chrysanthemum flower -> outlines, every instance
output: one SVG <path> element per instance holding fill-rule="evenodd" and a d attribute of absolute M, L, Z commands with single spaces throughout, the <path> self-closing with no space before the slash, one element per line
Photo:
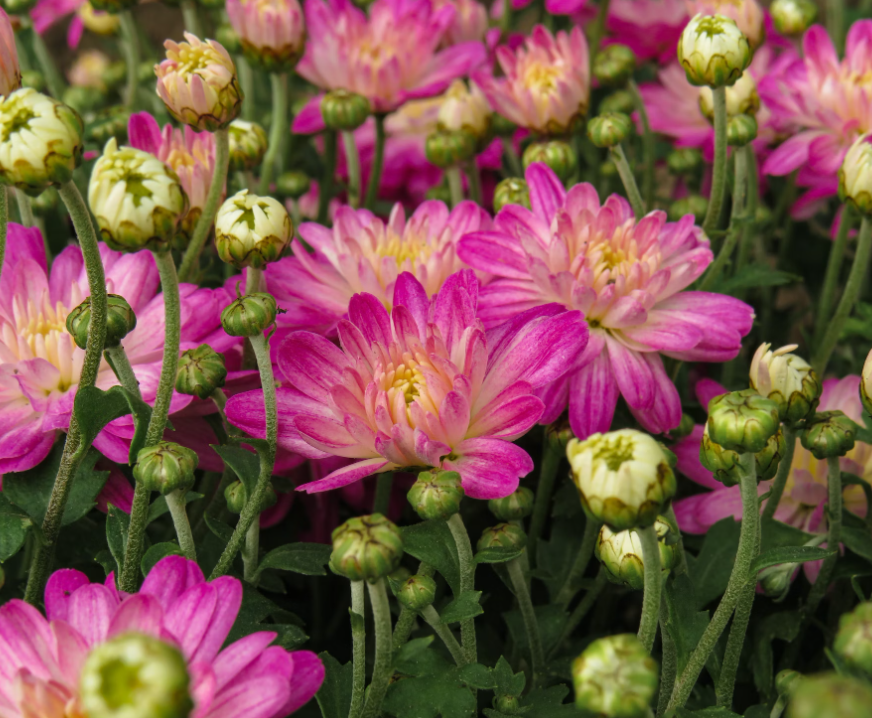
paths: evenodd
<path fill-rule="evenodd" d="M 100 50 L 92 49 L 80 52 L 67 73 L 68 80 L 72 86 L 95 88 L 105 91 L 106 85 L 105 77 L 111 63 L 108 56 Z"/>
<path fill-rule="evenodd" d="M 665 63 L 674 60 L 679 37 L 689 18 L 684 0 L 611 0 L 606 26 L 613 40 L 605 39 L 604 44 L 619 42 L 630 47 L 640 61 L 652 59 Z"/>
<path fill-rule="evenodd" d="M 338 324 L 340 348 L 322 336 L 296 331 L 277 349 L 278 365 L 288 384 L 279 389 L 279 446 L 316 458 L 332 454 L 356 461 L 300 488 L 309 493 L 345 486 L 371 474 L 410 467 L 435 467 L 460 472 L 464 490 L 472 497 L 486 499 L 506 496 L 516 490 L 519 480 L 534 468 L 528 453 L 511 442 L 529 430 L 539 419 L 544 407 L 534 390 L 560 377 L 586 345 L 587 331 L 580 313 L 552 304 L 538 307 L 487 333 L 476 316 L 478 282 L 473 272 L 465 270 L 451 276 L 431 302 L 422 284 L 407 272 L 398 277 L 391 313 L 371 294 L 355 294 L 349 306 L 349 317 Z M 228 420 L 257 437 L 264 434 L 263 402 L 260 390 L 235 396 L 227 403 Z"/>
<path fill-rule="evenodd" d="M 230 24 L 239 36 L 245 54 L 265 69 L 272 71 L 285 71 L 292 68 L 302 53 L 306 35 L 303 13 L 298 0 L 229 0 L 226 5 L 227 13 Z"/>
<path fill-rule="evenodd" d="M 622 394 L 637 420 L 648 430 L 657 434 L 679 425 L 682 409 L 677 391 L 665 371 L 661 355 L 689 361 L 727 361 L 738 354 L 742 337 L 750 330 L 753 316 L 751 307 L 731 297 L 707 292 L 683 292 L 713 260 L 708 241 L 689 214 L 678 223 L 667 223 L 665 213 L 657 210 L 636 221 L 627 200 L 614 194 L 601 206 L 596 190 L 587 183 L 575 185 L 568 193 L 549 167 L 533 163 L 526 172 L 532 211 L 516 205 L 505 206 L 495 218 L 495 231 L 469 234 L 458 244 L 458 254 L 469 266 L 499 277 L 482 288 L 479 315 L 487 327 L 495 326 L 529 309 L 552 301 L 583 312 L 591 332 L 587 348 L 565 376 L 539 393 L 546 405 L 541 421 L 548 424 L 558 418 L 568 404 L 571 429 L 580 438 L 609 430 L 618 397 Z"/>
<path fill-rule="evenodd" d="M 734 21 L 742 32 L 747 38 L 752 51 L 761 44 L 765 36 L 764 12 L 755 0 L 686 0 L 687 14 L 692 17 L 698 14 L 709 15 L 720 15 Z"/>
<path fill-rule="evenodd" d="M 495 110 L 519 126 L 545 134 L 559 134 L 567 131 L 580 118 L 584 117 L 588 109 L 590 90 L 589 51 L 582 29 L 577 26 L 568 34 L 561 31 L 555 37 L 543 26 L 537 25 L 522 47 L 514 51 L 503 45 L 496 50 L 497 59 L 505 75 L 499 78 L 485 72 L 476 72 L 472 77 L 482 89 Z"/>
<path fill-rule="evenodd" d="M 64 19 L 67 15 L 75 13 L 75 17 L 71 21 L 68 29 L 67 40 L 68 46 L 73 49 L 78 47 L 85 28 L 104 34 L 111 32 L 118 26 L 118 17 L 105 12 L 94 10 L 87 0 L 39 0 L 30 13 L 35 31 L 42 35 L 46 33 L 50 27 Z"/>
<path fill-rule="evenodd" d="M 487 33 L 489 25 L 487 8 L 478 0 L 434 0 L 434 6 L 437 10 L 446 5 L 452 5 L 456 12 L 453 20 L 447 31 L 443 40 L 443 46 L 455 45 L 462 42 L 483 41 Z"/>
<path fill-rule="evenodd" d="M 138 593 L 127 595 L 116 590 L 113 575 L 104 584 L 92 584 L 82 572 L 64 568 L 51 575 L 45 591 L 46 616 L 17 598 L 0 607 L 0 714 L 7 718 L 65 718 L 84 715 L 83 692 L 99 693 L 100 686 L 81 679 L 91 659 L 98 658 L 123 637 L 158 648 L 158 657 L 177 656 L 169 667 L 153 664 L 138 679 L 113 683 L 116 700 L 125 689 L 145 700 L 155 697 L 143 694 L 143 683 L 161 678 L 156 689 L 170 681 L 190 685 L 188 698 L 193 704 L 192 718 L 284 718 L 312 699 L 325 677 L 321 660 L 312 651 L 290 651 L 271 645 L 277 634 L 267 631 L 252 633 L 222 649 L 242 603 L 242 584 L 237 578 L 223 577 L 207 583 L 197 563 L 176 555 L 162 559 L 150 572 Z M 135 651 L 121 656 L 119 670 L 128 669 L 128 675 L 137 668 Z"/>

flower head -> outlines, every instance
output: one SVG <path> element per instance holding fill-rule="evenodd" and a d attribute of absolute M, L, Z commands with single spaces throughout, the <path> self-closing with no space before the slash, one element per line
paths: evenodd
<path fill-rule="evenodd" d="M 821 384 L 816 374 L 805 360 L 792 353 L 798 345 L 789 345 L 772 351 L 769 343 L 760 344 L 752 359 L 750 370 L 750 385 L 763 396 L 774 400 L 778 405 L 782 421 L 795 424 L 814 412 L 821 390 Z"/>
<path fill-rule="evenodd" d="M 111 63 L 109 57 L 101 51 L 97 49 L 80 52 L 67 73 L 70 84 L 75 87 L 83 87 L 96 88 L 100 90 L 105 90 L 106 86 L 105 78 Z"/>
<path fill-rule="evenodd" d="M 488 101 L 478 86 L 472 81 L 468 87 L 462 80 L 455 80 L 444 95 L 438 113 L 438 128 L 444 131 L 462 131 L 469 132 L 481 143 L 488 138 L 492 110 Z"/>
<path fill-rule="evenodd" d="M 732 19 L 747 39 L 752 52 L 761 45 L 765 37 L 764 12 L 756 0 L 686 0 L 688 14 L 692 17 L 698 14 L 707 15 L 718 15 Z"/>
<path fill-rule="evenodd" d="M 319 335 L 296 331 L 278 348 L 278 366 L 285 381 L 277 396 L 280 406 L 279 445 L 316 458 L 331 454 L 352 458 L 355 462 L 301 488 L 307 492 L 322 491 L 349 484 L 370 474 L 408 467 L 430 467 L 459 472 L 465 493 L 474 498 L 497 498 L 512 493 L 533 465 L 528 455 L 512 442 L 537 422 L 544 406 L 533 391 L 566 371 L 566 358 L 582 350 L 587 336 L 579 314 L 551 305 L 537 308 L 487 334 L 475 316 L 479 282 L 469 270 L 452 275 L 431 302 L 423 285 L 407 272 L 398 277 L 390 314 L 376 295 L 355 294 L 338 328 L 340 347 Z M 264 423 L 261 391 L 233 396 L 227 405 L 228 419 L 250 433 L 263 436 Z"/>
<path fill-rule="evenodd" d="M 473 77 L 485 94 L 495 110 L 519 126 L 545 134 L 564 134 L 587 114 L 590 94 L 590 75 L 588 46 L 581 30 L 577 25 L 569 34 L 562 31 L 555 36 L 539 24 L 522 46 L 513 51 L 504 46 L 497 49 L 497 59 L 506 77 L 497 78 L 485 72 L 476 73 Z"/>
<path fill-rule="evenodd" d="M 232 122 L 229 128 L 229 166 L 231 171 L 241 171 L 254 169 L 260 164 L 268 148 L 268 140 L 264 129 L 257 123 L 237 119 Z M 214 145 L 214 137 L 211 145 Z"/>
<path fill-rule="evenodd" d="M 644 586 L 644 561 L 642 544 L 638 532 L 634 528 L 616 532 L 612 531 L 607 524 L 603 524 L 598 535 L 595 547 L 595 555 L 602 564 L 608 578 L 616 583 L 629 585 L 633 590 L 642 590 Z M 661 571 L 667 574 L 678 562 L 680 557 L 677 545 L 669 540 L 672 527 L 664 517 L 658 517 L 653 525 L 658 538 Z"/>
<path fill-rule="evenodd" d="M 448 46 L 471 41 L 483 41 L 489 28 L 487 7 L 478 0 L 435 0 L 434 4 L 437 9 L 445 5 L 451 5 L 455 10 L 455 16 L 445 35 L 443 44 Z"/>
<path fill-rule="evenodd" d="M 849 202 L 860 212 L 865 215 L 872 215 L 872 135 L 866 134 L 857 139 L 848 150 L 838 172 L 839 184 L 839 195 L 842 201 Z"/>
<path fill-rule="evenodd" d="M 303 13 L 298 0 L 228 0 L 226 8 L 230 24 L 239 36 L 244 56 L 268 72 L 281 72 L 292 69 L 302 54 L 306 35 Z"/>
<path fill-rule="evenodd" d="M 678 47 L 678 59 L 685 71 L 688 82 L 697 86 L 721 87 L 733 85 L 739 78 L 751 62 L 752 56 L 748 40 L 732 19 L 721 15 L 708 15 L 696 14 L 682 33 Z"/>
<path fill-rule="evenodd" d="M 0 48 L 0 96 L 7 96 L 16 90 L 21 86 L 21 77 L 14 33 L 8 16 L 5 11 L 0 10 Z"/>
<path fill-rule="evenodd" d="M 248 266 L 259 269 L 279 259 L 293 236 L 293 227 L 286 208 L 272 197 L 255 195 L 244 189 L 226 201 L 219 209 L 215 218 L 215 243 L 221 260 L 240 268 Z"/>

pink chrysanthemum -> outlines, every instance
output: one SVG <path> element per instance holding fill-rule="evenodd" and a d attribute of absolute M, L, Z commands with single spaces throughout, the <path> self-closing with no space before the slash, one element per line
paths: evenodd
<path fill-rule="evenodd" d="M 499 277 L 482 288 L 479 315 L 487 326 L 495 326 L 530 308 L 552 301 L 583 312 L 591 331 L 586 351 L 571 366 L 571 371 L 540 393 L 546 407 L 541 422 L 555 421 L 568 405 L 571 429 L 580 438 L 609 430 L 618 397 L 622 395 L 639 422 L 648 430 L 657 434 L 679 425 L 682 409 L 677 391 L 665 371 L 661 355 L 689 361 L 725 361 L 734 357 L 741 347 L 741 338 L 750 330 L 754 312 L 747 304 L 727 296 L 704 292 L 683 292 L 713 260 L 708 241 L 689 214 L 678 223 L 667 223 L 665 213 L 657 210 L 636 221 L 627 200 L 614 194 L 602 205 L 593 186 L 580 183 L 567 192 L 554 173 L 543 164 L 532 164 L 526 172 L 532 211 L 513 205 L 505 206 L 495 218 L 495 231 L 469 234 L 458 244 L 458 254 L 468 265 Z"/>
<path fill-rule="evenodd" d="M 488 31 L 488 10 L 479 0 L 434 0 L 434 6 L 437 10 L 443 6 L 450 5 L 455 9 L 455 17 L 444 36 L 443 45 L 447 46 L 469 41 L 483 41 Z"/>
<path fill-rule="evenodd" d="M 612 38 L 604 39 L 604 44 L 619 42 L 630 47 L 640 61 L 655 59 L 660 63 L 665 63 L 675 59 L 678 40 L 689 18 L 684 0 L 611 0 L 606 26 Z"/>
<path fill-rule="evenodd" d="M 469 269 L 451 276 L 431 302 L 422 284 L 407 272 L 398 277 L 390 314 L 373 294 L 356 294 L 351 301 L 348 318 L 338 324 L 340 348 L 320 335 L 296 331 L 277 349 L 278 364 L 289 385 L 278 389 L 280 446 L 316 458 L 332 454 L 356 461 L 300 488 L 314 493 L 340 487 L 372 474 L 410 467 L 436 467 L 460 472 L 465 493 L 482 500 L 510 495 L 534 465 L 525 451 L 511 442 L 529 430 L 539 419 L 544 407 L 534 390 L 560 377 L 587 343 L 587 329 L 580 313 L 552 304 L 538 307 L 487 333 L 476 316 L 478 281 Z M 263 400 L 260 391 L 234 396 L 227 404 L 228 420 L 255 436 L 264 436 Z"/>
<path fill-rule="evenodd" d="M 80 694 L 80 675 L 90 652 L 112 638 L 133 632 L 157 638 L 178 648 L 186 662 L 195 706 L 191 718 L 283 718 L 309 701 L 321 686 L 325 671 L 318 656 L 308 651 L 289 652 L 278 646 L 270 646 L 277 634 L 268 631 L 252 633 L 221 650 L 239 611 L 242 599 L 242 585 L 236 578 L 223 577 L 207 583 L 196 563 L 175 555 L 161 560 L 150 572 L 138 593 L 129 595 L 116 591 L 111 574 L 105 585 L 91 583 L 83 573 L 68 568 L 54 572 L 45 591 L 46 617 L 25 602 L 15 599 L 0 607 L 0 713 L 6 718 L 66 718 L 83 715 Z"/>
<path fill-rule="evenodd" d="M 75 13 L 69 25 L 67 37 L 68 46 L 73 49 L 77 48 L 80 43 L 86 24 L 83 18 L 90 18 L 88 27 L 94 29 L 103 34 L 110 27 L 117 24 L 117 20 L 107 12 L 95 10 L 87 4 L 87 0 L 39 0 L 30 13 L 35 31 L 42 35 L 46 33 L 50 27 L 63 20 L 66 16 Z"/>

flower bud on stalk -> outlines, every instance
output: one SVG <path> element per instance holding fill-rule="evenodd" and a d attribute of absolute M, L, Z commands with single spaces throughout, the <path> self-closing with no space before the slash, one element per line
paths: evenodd
<path fill-rule="evenodd" d="M 701 152 L 694 148 L 676 148 L 667 155 L 667 165 L 671 173 L 681 176 L 685 176 L 698 170 L 702 165 L 703 160 Z"/>
<path fill-rule="evenodd" d="M 864 409 L 867 413 L 872 414 L 872 351 L 870 351 L 866 359 L 861 373 L 860 392 L 861 399 Z"/>
<path fill-rule="evenodd" d="M 293 237 L 293 227 L 286 208 L 272 197 L 255 195 L 244 189 L 226 200 L 217 212 L 215 219 L 215 242 L 218 254 L 221 260 L 238 268 L 249 267 L 261 269 L 271 262 L 277 261 Z"/>
<path fill-rule="evenodd" d="M 799 567 L 799 563 L 788 563 L 769 567 L 760 572 L 757 577 L 758 584 L 762 590 L 764 595 L 772 599 L 776 603 L 783 601 L 789 592 L 793 577 Z"/>
<path fill-rule="evenodd" d="M 519 487 L 511 494 L 502 498 L 489 500 L 488 506 L 492 514 L 501 521 L 506 522 L 520 520 L 528 516 L 532 513 L 534 505 L 534 495 L 533 491 L 526 487 Z"/>
<path fill-rule="evenodd" d="M 320 107 L 322 118 L 328 129 L 339 131 L 353 131 L 362 126 L 371 114 L 371 106 L 367 98 L 359 94 L 343 89 L 337 89 L 326 94 L 321 100 Z"/>
<path fill-rule="evenodd" d="M 631 48 L 621 44 L 612 44 L 602 49 L 595 55 L 593 66 L 593 75 L 600 85 L 611 87 L 623 87 L 632 76 L 636 65 L 636 57 Z"/>
<path fill-rule="evenodd" d="M 418 612 L 431 605 L 435 599 L 436 587 L 436 583 L 431 577 L 424 575 L 413 575 L 404 581 L 396 593 L 397 599 L 401 606 L 411 611 Z"/>
<path fill-rule="evenodd" d="M 94 165 L 88 189 L 88 201 L 97 221 L 102 239 L 113 249 L 131 252 L 147 249 L 160 252 L 170 248 L 178 222 L 187 210 L 187 199 L 178 177 L 170 168 L 150 153 L 128 147 L 118 148 L 115 138 L 107 142 L 103 154 Z"/>
<path fill-rule="evenodd" d="M 750 371 L 750 384 L 759 394 L 776 402 L 781 420 L 791 427 L 813 414 L 817 406 L 822 389 L 821 382 L 807 361 L 792 353 L 798 345 L 788 345 L 772 351 L 769 342 L 759 345 L 751 362 Z"/>
<path fill-rule="evenodd" d="M 288 171 L 281 174 L 276 181 L 277 194 L 282 197 L 287 197 L 293 199 L 298 199 L 304 195 L 310 190 L 311 184 L 310 178 L 304 173 L 300 171 Z"/>
<path fill-rule="evenodd" d="M 699 195 L 689 195 L 672 203 L 668 209 L 668 217 L 670 221 L 676 222 L 686 215 L 689 214 L 693 215 L 697 224 L 702 224 L 708 208 L 708 199 Z"/>
<path fill-rule="evenodd" d="M 229 484 L 225 490 L 224 495 L 228 511 L 235 514 L 241 514 L 248 501 L 248 493 L 246 487 L 241 481 L 237 480 Z M 278 498 L 275 491 L 271 485 L 269 485 L 263 496 L 262 503 L 257 512 L 260 513 L 273 506 L 277 503 Z"/>
<path fill-rule="evenodd" d="M 572 675 L 577 707 L 583 711 L 610 718 L 640 718 L 650 712 L 650 704 L 658 685 L 658 667 L 638 638 L 630 633 L 596 639 L 572 662 Z"/>
<path fill-rule="evenodd" d="M 438 131 L 431 134 L 426 138 L 425 147 L 426 158 L 432 164 L 442 169 L 453 167 L 473 158 L 476 154 L 477 144 L 475 136 L 466 130 L 459 130 L 455 131 Z"/>
<path fill-rule="evenodd" d="M 195 479 L 194 474 L 198 464 L 198 454 L 192 450 L 173 442 L 162 441 L 157 444 L 140 450 L 137 455 L 137 462 L 133 470 L 134 478 L 149 491 L 157 491 L 165 496 L 176 490 L 186 491 L 192 487 Z"/>
<path fill-rule="evenodd" d="M 862 215 L 872 215 L 872 134 L 867 134 L 858 138 L 851 146 L 846 154 L 838 173 L 839 181 L 839 196 L 842 201 L 851 203 Z"/>
<path fill-rule="evenodd" d="M 726 486 L 733 486 L 739 484 L 739 476 L 737 472 L 740 464 L 740 454 L 734 451 L 725 449 L 710 438 L 706 424 L 700 447 L 700 459 L 703 466 L 711 471 L 715 479 Z M 779 464 L 786 451 L 787 446 L 781 429 L 771 436 L 763 450 L 755 453 L 756 474 L 758 482 L 774 478 Z"/>
<path fill-rule="evenodd" d="M 511 204 L 520 205 L 530 209 L 529 187 L 524 179 L 520 178 L 508 178 L 499 182 L 496 187 L 494 193 L 493 207 L 495 213 L 507 205 Z"/>
<path fill-rule="evenodd" d="M 872 677 L 872 602 L 867 601 L 858 605 L 852 612 L 844 614 L 840 617 L 839 628 L 834 643 L 834 651 L 851 667 Z"/>
<path fill-rule="evenodd" d="M 446 519 L 457 513 L 464 495 L 464 491 L 461 485 L 460 475 L 456 472 L 442 471 L 429 471 L 420 473 L 407 495 L 407 499 L 418 515 L 424 520 L 439 519 Z"/>
<path fill-rule="evenodd" d="M 110 348 L 118 346 L 123 338 L 136 327 L 136 315 L 124 298 L 115 294 L 107 294 L 106 338 L 104 344 L 104 348 Z M 91 297 L 89 296 L 69 313 L 65 323 L 67 331 L 73 338 L 79 348 L 85 349 L 87 345 L 87 338 L 91 315 Z"/>
<path fill-rule="evenodd" d="M 844 456 L 854 447 L 857 425 L 841 411 L 828 411 L 817 413 L 807 421 L 800 437 L 802 446 L 812 453 L 819 460 Z"/>
<path fill-rule="evenodd" d="M 644 561 L 641 541 L 636 530 L 630 529 L 614 533 L 607 525 L 602 525 L 595 548 L 595 555 L 605 568 L 607 578 L 616 583 L 628 585 L 635 590 L 644 590 Z M 654 522 L 654 528 L 657 533 L 661 565 L 661 570 L 666 574 L 676 566 L 680 559 L 678 544 L 667 542 L 673 528 L 664 518 L 660 517 Z"/>
<path fill-rule="evenodd" d="M 633 133 L 633 123 L 629 116 L 621 113 L 608 113 L 591 119 L 588 125 L 587 132 L 588 137 L 595 146 L 602 148 L 610 148 L 623 142 Z"/>
<path fill-rule="evenodd" d="M 779 33 L 789 36 L 800 36 L 814 23 L 818 13 L 818 6 L 811 0 L 774 0 L 769 8 L 775 28 Z"/>
<path fill-rule="evenodd" d="M 252 337 L 264 332 L 274 323 L 278 311 L 275 299 L 268 293 L 253 293 L 238 298 L 221 312 L 221 322 L 225 332 L 231 336 Z"/>
<path fill-rule="evenodd" d="M 196 396 L 201 399 L 207 399 L 213 394 L 215 390 L 224 386 L 227 374 L 224 357 L 205 343 L 196 348 L 187 350 L 180 355 L 175 388 L 181 394 Z"/>
<path fill-rule="evenodd" d="M 566 453 L 571 467 L 573 480 L 578 488 L 582 505 L 588 515 L 618 530 L 651 526 L 660 514 L 667 509 L 676 490 L 676 478 L 660 446 L 651 436 L 632 429 L 625 429 L 604 434 L 595 433 L 583 442 L 573 438 L 567 446 Z"/>
<path fill-rule="evenodd" d="M 229 142 L 229 169 L 234 172 L 251 170 L 260 165 L 268 148 L 268 138 L 263 128 L 256 123 L 237 119 L 230 123 L 228 136 Z"/>
<path fill-rule="evenodd" d="M 191 683 L 185 659 L 177 647 L 151 636 L 132 632 L 118 635 L 97 646 L 88 654 L 80 675 L 79 693 L 82 707 L 89 718 L 186 718 L 195 707 L 190 694 Z"/>
<path fill-rule="evenodd" d="M 827 673 L 801 678 L 793 694 L 788 707 L 787 718 L 869 718 L 869 708 L 872 704 L 872 687 L 857 679 L 832 673 Z"/>
<path fill-rule="evenodd" d="M 751 115 L 740 114 L 728 117 L 727 126 L 726 138 L 728 146 L 739 148 L 747 145 L 757 138 L 758 126 L 755 117 Z"/>
<path fill-rule="evenodd" d="M 9 18 L 4 11 L 0 8 L 0 96 L 6 97 L 22 86 L 22 76 L 20 71 L 14 32 Z"/>
<path fill-rule="evenodd" d="M 383 515 L 377 513 L 372 515 L 352 518 L 341 525 L 332 532 L 333 548 L 330 560 L 330 567 L 336 573 L 354 581 L 366 580 L 372 583 L 392 572 L 398 566 L 403 554 L 403 544 L 402 537 L 397 527 Z"/>
<path fill-rule="evenodd" d="M 522 160 L 525 170 L 534 162 L 542 162 L 552 169 L 561 181 L 566 182 L 573 176 L 577 167 L 577 158 L 570 145 L 563 141 L 556 140 L 547 142 L 534 143 L 528 146 L 524 151 Z"/>
<path fill-rule="evenodd" d="M 239 37 L 243 54 L 252 63 L 267 72 L 282 73 L 293 69 L 303 53 L 306 35 L 304 16 L 298 0 L 226 0 L 226 10 L 229 21 Z M 224 6 L 224 1 L 219 1 L 218 7 Z"/>
<path fill-rule="evenodd" d="M 527 535 L 521 527 L 513 523 L 500 523 L 493 527 L 485 529 L 477 543 L 477 550 L 480 551 L 491 548 L 500 548 L 522 550 L 527 546 Z"/>
<path fill-rule="evenodd" d="M 780 421 L 777 403 L 760 395 L 753 389 L 725 393 L 712 399 L 708 406 L 709 413 L 707 428 L 709 436 L 713 442 L 728 450 L 740 453 L 755 453 L 765 450 L 770 438 L 779 430 Z"/>
<path fill-rule="evenodd" d="M 696 86 L 706 85 L 713 88 L 733 85 L 740 77 L 751 61 L 752 55 L 748 40 L 733 20 L 721 15 L 705 15 L 699 14 L 692 18 L 681 34 L 678 46 L 678 59 L 685 71 L 688 82 Z"/>

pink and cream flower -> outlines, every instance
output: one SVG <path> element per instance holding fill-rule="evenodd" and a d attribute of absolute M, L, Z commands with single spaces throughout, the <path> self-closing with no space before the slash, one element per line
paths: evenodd
<path fill-rule="evenodd" d="M 356 460 L 319 480 L 300 487 L 305 492 L 318 492 L 345 486 L 371 474 L 415 467 L 434 467 L 460 472 L 463 488 L 470 497 L 485 499 L 507 496 L 517 488 L 519 480 L 533 469 L 533 462 L 524 450 L 512 443 L 537 423 L 545 407 L 534 391 L 560 377 L 586 345 L 587 329 L 580 313 L 553 304 L 536 307 L 487 333 L 476 315 L 479 284 L 472 270 L 454 273 L 431 301 L 423 285 L 408 272 L 397 278 L 391 313 L 371 294 L 355 294 L 350 303 L 349 318 L 339 321 L 339 347 L 324 337 L 307 332 L 295 332 L 277 349 L 278 365 L 288 384 L 278 390 L 279 446 L 317 459 L 331 454 Z M 227 419 L 254 436 L 264 436 L 263 400 L 260 390 L 232 397 L 227 404 Z"/>
<path fill-rule="evenodd" d="M 7 96 L 21 86 L 21 75 L 14 31 L 9 18 L 5 11 L 0 10 L 0 48 L 0 96 Z"/>
<path fill-rule="evenodd" d="M 91 583 L 82 572 L 63 568 L 50 576 L 45 593 L 46 616 L 17 598 L 0 607 L 0 713 L 6 718 L 69 718 L 83 715 L 81 676 L 90 655 L 108 642 L 130 634 L 156 638 L 180 651 L 187 671 L 193 705 L 192 718 L 283 718 L 306 704 L 320 688 L 325 670 L 319 658 L 311 651 L 288 651 L 272 644 L 277 634 L 269 631 L 251 633 L 223 648 L 242 604 L 242 584 L 237 578 L 223 577 L 207 583 L 197 563 L 172 555 L 155 564 L 138 593 L 126 595 L 115 588 L 112 574 L 104 584 Z"/>
<path fill-rule="evenodd" d="M 756 0 L 686 0 L 687 14 L 692 17 L 698 14 L 709 15 L 720 15 L 732 19 L 747 38 L 752 51 L 762 44 L 766 33 L 764 12 Z"/>
<path fill-rule="evenodd" d="M 298 0 L 227 0 L 226 11 L 230 24 L 239 36 L 244 50 L 251 56 L 256 57 L 263 67 L 278 70 L 286 69 L 294 63 L 302 53 L 306 37 L 306 31 L 303 13 Z"/>
<path fill-rule="evenodd" d="M 489 29 L 488 12 L 486 7 L 478 0 L 434 0 L 434 7 L 438 9 L 449 4 L 455 9 L 454 19 L 445 34 L 443 41 L 444 46 L 454 45 L 462 42 L 483 41 Z"/>
<path fill-rule="evenodd" d="M 660 63 L 666 63 L 675 59 L 678 40 L 689 18 L 684 0 L 611 0 L 606 25 L 611 37 L 604 40 L 604 45 L 618 42 L 628 46 L 633 50 L 640 62 L 653 59 Z"/>
<path fill-rule="evenodd" d="M 515 50 L 502 46 L 497 49 L 496 56 L 505 76 L 498 78 L 487 72 L 477 72 L 472 77 L 485 94 L 493 108 L 518 126 L 544 134 L 562 134 L 587 113 L 590 91 L 589 50 L 581 28 L 577 26 L 569 33 L 559 31 L 555 37 L 543 26 L 537 25 L 523 45 Z"/>
<path fill-rule="evenodd" d="M 498 277 L 482 288 L 478 315 L 487 327 L 496 326 L 533 307 L 552 302 L 583 312 L 591 332 L 586 351 L 566 366 L 572 370 L 539 393 L 546 407 L 540 421 L 550 424 L 568 407 L 571 429 L 580 438 L 609 430 L 619 396 L 623 396 L 637 420 L 651 433 L 662 433 L 680 424 L 682 403 L 664 368 L 661 355 L 687 361 L 726 361 L 736 356 L 752 324 L 753 310 L 741 301 L 719 294 L 685 290 L 713 260 L 709 242 L 689 214 L 677 223 L 667 223 L 665 212 L 654 211 L 637 221 L 626 199 L 614 194 L 601 206 L 596 190 L 585 182 L 567 191 L 550 168 L 536 162 L 526 172 L 532 211 L 516 205 L 505 206 L 495 218 L 495 230 L 468 234 L 458 244 L 458 256 L 470 266 Z"/>
<path fill-rule="evenodd" d="M 45 34 L 53 25 L 63 20 L 66 16 L 75 13 L 75 17 L 71 21 L 68 28 L 67 41 L 69 47 L 74 49 L 78 47 L 86 27 L 90 30 L 99 34 L 111 34 L 118 27 L 119 21 L 116 15 L 94 9 L 87 0 L 39 0 L 30 13 L 33 24 L 34 30 L 41 35 Z"/>

